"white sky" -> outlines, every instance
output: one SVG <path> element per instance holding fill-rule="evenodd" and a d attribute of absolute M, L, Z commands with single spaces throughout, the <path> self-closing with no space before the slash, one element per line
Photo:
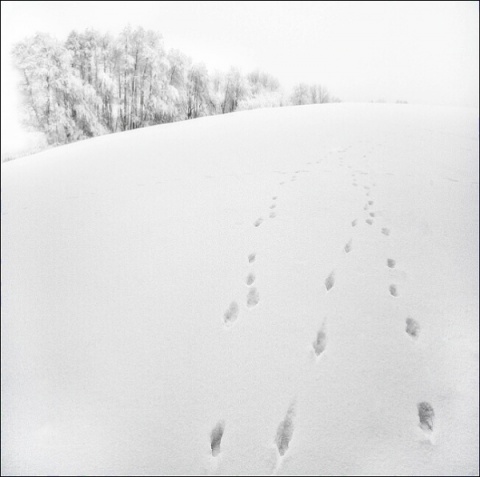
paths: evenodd
<path fill-rule="evenodd" d="M 70 31 L 89 28 L 116 33 L 128 24 L 162 32 L 167 48 L 178 48 L 195 60 L 204 62 L 210 70 L 219 69 L 226 70 L 233 64 L 245 72 L 258 67 L 278 77 L 284 87 L 289 89 L 297 82 L 320 82 L 344 101 L 360 102 L 381 99 L 388 101 L 406 100 L 410 103 L 442 104 L 479 107 L 479 2 L 197 2 L 97 2 L 1 1 L 2 103 L 2 134 L 17 129 L 15 75 L 9 63 L 9 51 L 13 43 L 40 30 L 64 40 Z"/>

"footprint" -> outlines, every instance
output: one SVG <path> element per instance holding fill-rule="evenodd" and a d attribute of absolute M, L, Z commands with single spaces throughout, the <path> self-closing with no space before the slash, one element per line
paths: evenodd
<path fill-rule="evenodd" d="M 349 253 L 351 251 L 352 247 L 352 239 L 351 239 L 345 244 L 344 249 L 346 253 Z"/>
<path fill-rule="evenodd" d="M 381 232 L 383 232 L 381 233 L 387 236 L 390 235 L 390 229 L 386 228 L 382 228 Z"/>
<path fill-rule="evenodd" d="M 369 218 L 370 219 L 366 219 L 366 223 L 370 225 L 374 224 L 373 223 L 373 220 Z"/>
<path fill-rule="evenodd" d="M 327 342 L 326 334 L 324 330 L 324 326 L 322 326 L 322 327 L 318 332 L 315 340 L 312 344 L 315 353 L 317 357 L 325 350 Z"/>
<path fill-rule="evenodd" d="M 254 222 L 254 226 L 257 227 L 263 222 L 263 218 L 259 218 Z"/>
<path fill-rule="evenodd" d="M 275 218 L 276 216 L 276 212 L 272 211 L 271 213 L 270 211 L 269 217 L 271 218 Z"/>
<path fill-rule="evenodd" d="M 226 326 L 230 326 L 236 321 L 238 317 L 239 309 L 238 305 L 234 300 L 230 305 L 228 309 L 225 311 L 223 320 Z"/>
<path fill-rule="evenodd" d="M 246 283 L 248 286 L 252 285 L 255 280 L 255 275 L 253 273 L 249 273 L 246 279 Z"/>
<path fill-rule="evenodd" d="M 283 456 L 287 452 L 290 442 L 292 438 L 294 429 L 293 420 L 295 413 L 295 403 L 293 402 L 290 406 L 284 419 L 278 426 L 275 441 L 280 456 Z"/>
<path fill-rule="evenodd" d="M 273 196 L 272 199 L 273 200 L 277 200 L 277 196 Z"/>
<path fill-rule="evenodd" d="M 365 207 L 364 205 L 363 210 L 367 210 L 369 206 L 367 205 L 369 204 L 365 204 Z"/>
<path fill-rule="evenodd" d="M 224 431 L 225 427 L 224 421 L 219 421 L 213 429 L 210 436 L 212 454 L 215 458 L 220 452 L 220 446 Z"/>
<path fill-rule="evenodd" d="M 249 290 L 249 291 L 247 295 L 247 307 L 251 308 L 255 306 L 259 303 L 259 295 L 258 290 L 254 287 Z"/>
<path fill-rule="evenodd" d="M 335 282 L 335 273 L 336 272 L 332 271 L 329 276 L 325 279 L 325 286 L 327 291 L 328 291 L 334 286 Z"/>
<path fill-rule="evenodd" d="M 373 205 L 374 203 L 374 201 L 373 200 L 369 200 L 368 203 L 369 205 Z"/>
<path fill-rule="evenodd" d="M 370 212 L 369 214 L 371 217 L 375 217 L 375 213 L 374 212 Z"/>
<path fill-rule="evenodd" d="M 396 285 L 393 284 L 389 286 L 389 290 L 391 295 L 395 297 L 399 296 L 398 295 L 398 291 Z"/>
<path fill-rule="evenodd" d="M 270 207 L 270 209 L 272 209 L 276 208 L 276 204 L 272 204 Z"/>
<path fill-rule="evenodd" d="M 359 185 L 356 183 L 352 183 L 353 186 L 357 187 Z"/>
<path fill-rule="evenodd" d="M 394 268 L 396 264 L 396 261 L 393 259 L 387 259 L 387 266 L 390 268 Z"/>
<path fill-rule="evenodd" d="M 419 334 L 420 330 L 420 326 L 418 322 L 412 318 L 408 317 L 406 320 L 406 327 L 405 332 L 413 338 L 417 338 Z"/>
<path fill-rule="evenodd" d="M 417 406 L 420 424 L 422 430 L 430 432 L 433 430 L 433 425 L 434 411 L 432 406 L 427 402 L 421 402 L 417 404 Z"/>
<path fill-rule="evenodd" d="M 248 256 L 248 261 L 249 263 L 253 263 L 254 262 L 256 258 L 256 254 L 254 253 L 250 253 Z"/>
<path fill-rule="evenodd" d="M 358 220 L 356 219 L 351 222 L 352 227 L 355 227 L 357 224 Z"/>

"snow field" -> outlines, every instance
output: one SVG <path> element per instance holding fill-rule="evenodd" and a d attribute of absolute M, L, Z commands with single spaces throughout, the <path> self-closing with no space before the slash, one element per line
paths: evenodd
<path fill-rule="evenodd" d="M 478 111 L 431 107 L 337 104 L 244 112 L 106 136 L 49 151 L 2 165 L 2 473 L 21 474 L 299 474 L 392 475 L 478 474 Z"/>

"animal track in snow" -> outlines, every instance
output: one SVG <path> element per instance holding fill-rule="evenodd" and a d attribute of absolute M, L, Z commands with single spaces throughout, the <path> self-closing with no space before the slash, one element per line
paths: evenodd
<path fill-rule="evenodd" d="M 394 268 L 396 264 L 396 261 L 393 259 L 387 259 L 387 266 L 390 268 Z"/>
<path fill-rule="evenodd" d="M 269 217 L 271 218 L 275 218 L 276 216 L 276 212 L 272 211 L 271 213 L 270 211 Z"/>
<path fill-rule="evenodd" d="M 335 282 L 335 273 L 333 270 L 325 280 L 325 286 L 327 291 L 328 291 L 334 286 Z"/>
<path fill-rule="evenodd" d="M 254 222 L 254 226 L 256 227 L 260 226 L 263 221 L 263 218 L 259 218 Z"/>
<path fill-rule="evenodd" d="M 398 295 L 398 291 L 396 285 L 392 284 L 389 287 L 390 294 L 395 297 L 399 296 Z"/>
<path fill-rule="evenodd" d="M 238 317 L 239 309 L 238 305 L 234 300 L 230 305 L 228 309 L 225 311 L 223 320 L 226 326 L 230 326 L 236 321 Z"/>
<path fill-rule="evenodd" d="M 413 338 L 417 338 L 419 334 L 420 330 L 420 326 L 418 322 L 412 318 L 408 317 L 406 320 L 406 326 L 405 330 L 407 334 Z"/>
<path fill-rule="evenodd" d="M 272 199 L 273 200 L 277 200 L 277 196 L 273 196 Z"/>
<path fill-rule="evenodd" d="M 381 233 L 387 236 L 390 235 L 390 229 L 386 228 L 382 228 L 381 232 L 383 232 Z"/>
<path fill-rule="evenodd" d="M 417 404 L 417 406 L 420 424 L 420 427 L 425 431 L 432 432 L 433 428 L 434 411 L 432 406 L 427 402 L 421 402 Z"/>
<path fill-rule="evenodd" d="M 317 333 L 317 334 L 316 338 L 312 344 L 315 353 L 317 357 L 326 349 L 327 340 L 326 335 L 324 328 L 324 326 L 322 326 L 322 327 Z"/>
<path fill-rule="evenodd" d="M 370 219 L 366 219 L 366 223 L 370 225 L 374 224 L 373 223 L 373 220 L 369 218 Z"/>
<path fill-rule="evenodd" d="M 220 452 L 220 446 L 224 431 L 225 427 L 224 421 L 219 421 L 216 425 L 211 432 L 210 438 L 212 454 L 215 458 Z"/>
<path fill-rule="evenodd" d="M 359 220 L 356 219 L 351 222 L 352 227 L 355 227 L 357 225 L 357 221 Z"/>
<path fill-rule="evenodd" d="M 249 263 L 253 263 L 255 261 L 256 255 L 255 253 L 250 253 L 248 256 L 248 261 Z"/>
<path fill-rule="evenodd" d="M 292 438 L 294 429 L 293 420 L 295 413 L 295 403 L 292 403 L 290 406 L 284 419 L 278 426 L 275 441 L 280 456 L 282 456 L 287 452 L 290 442 Z"/>
<path fill-rule="evenodd" d="M 255 275 L 253 273 L 249 273 L 246 279 L 246 283 L 248 286 L 252 285 L 255 280 Z"/>
<path fill-rule="evenodd" d="M 252 287 L 249 291 L 247 295 L 247 307 L 251 308 L 255 306 L 259 303 L 259 295 L 258 290 L 254 287 Z"/>
<path fill-rule="evenodd" d="M 345 244 L 344 249 L 346 253 L 349 253 L 351 251 L 352 247 L 352 239 L 351 239 Z"/>
<path fill-rule="evenodd" d="M 369 214 L 371 217 L 375 217 L 375 213 L 374 212 L 370 212 Z"/>
<path fill-rule="evenodd" d="M 373 205 L 374 201 L 373 203 L 373 200 L 369 200 L 368 203 L 368 205 Z"/>
<path fill-rule="evenodd" d="M 270 204 L 270 209 L 272 209 L 276 208 L 276 204 L 272 204 L 271 206 Z"/>

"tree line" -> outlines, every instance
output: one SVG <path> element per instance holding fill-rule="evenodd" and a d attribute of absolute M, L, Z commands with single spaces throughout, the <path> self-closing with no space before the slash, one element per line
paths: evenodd
<path fill-rule="evenodd" d="M 298 84 L 290 95 L 285 94 L 278 80 L 270 74 L 257 70 L 244 75 L 235 66 L 225 73 L 216 71 L 210 75 L 204 63 L 193 63 L 189 57 L 177 49 L 166 51 L 162 36 L 154 31 L 128 27 L 115 37 L 89 29 L 80 33 L 72 31 L 64 43 L 47 34 L 39 33 L 16 44 L 12 50 L 14 62 L 22 77 L 19 85 L 22 94 L 26 125 L 44 133 L 49 144 L 62 144 L 111 132 L 123 131 L 153 125 L 242 110 L 290 105 L 338 102 L 322 85 Z"/>

